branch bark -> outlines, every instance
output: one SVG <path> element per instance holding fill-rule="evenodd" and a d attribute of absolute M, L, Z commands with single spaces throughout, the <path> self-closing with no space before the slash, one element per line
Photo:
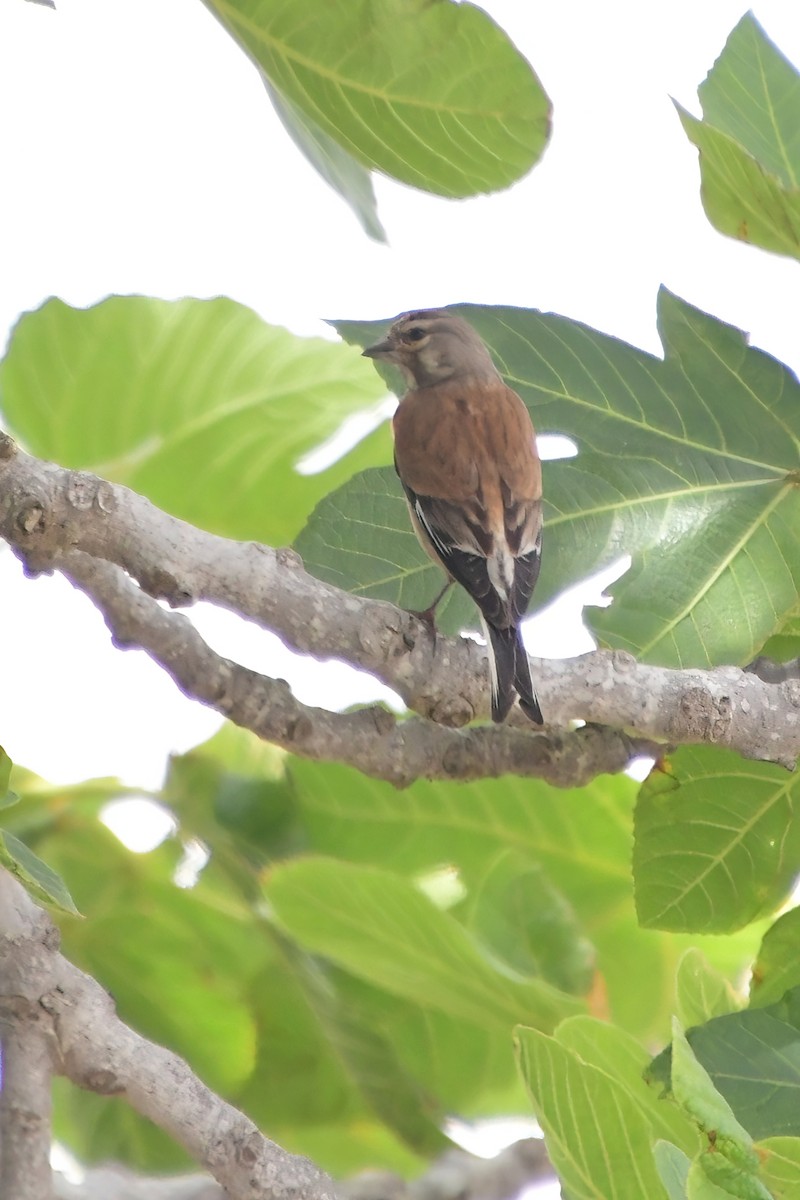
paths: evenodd
<path fill-rule="evenodd" d="M 264 737 L 305 756 L 342 761 L 401 786 L 419 778 L 467 779 L 509 773 L 538 776 L 560 786 L 577 786 L 603 771 L 619 771 L 637 754 L 657 753 L 660 744 L 707 743 L 731 747 L 747 757 L 775 761 L 791 769 L 800 751 L 800 680 L 770 684 L 735 667 L 681 671 L 642 665 L 623 652 L 597 652 L 566 660 L 535 660 L 532 664 L 549 727 L 536 734 L 521 715 L 505 726 L 462 728 L 470 720 L 489 715 L 485 651 L 473 641 L 435 636 L 423 622 L 389 604 L 344 593 L 306 574 L 295 552 L 219 538 L 173 518 L 127 488 L 32 458 L 0 434 L 0 531 L 31 572 L 60 570 L 98 604 L 118 644 L 141 646 L 169 671 L 182 690 Z M 156 600 L 178 608 L 206 599 L 277 633 L 291 648 L 318 658 L 337 657 L 368 671 L 393 688 L 422 719 L 399 720 L 378 706 L 343 715 L 299 704 L 287 686 L 215 655 L 185 618 L 167 612 Z M 601 728 L 569 730 L 576 718 Z"/>
<path fill-rule="evenodd" d="M 37 994 L 48 981 L 47 955 L 41 948 L 58 939 L 46 915 L 34 905 L 25 892 L 0 868 L 0 910 L 3 916 L 3 943 L 14 947 L 15 952 L 7 963 L 0 949 L 0 1039 L 2 1043 L 2 1089 L 0 1093 L 0 1196 L 26 1200 L 50 1200 L 53 1195 L 50 1162 L 51 1136 L 51 1084 L 54 1071 L 52 1038 L 48 1023 L 37 1002 Z"/>
<path fill-rule="evenodd" d="M 25 1045 L 31 1030 L 48 1043 L 47 1072 L 55 1068 L 77 1085 L 104 1095 L 122 1094 L 136 1111 L 150 1119 L 176 1140 L 219 1182 L 229 1200 L 334 1200 L 333 1185 L 326 1175 L 305 1159 L 291 1154 L 263 1136 L 249 1119 L 215 1095 L 194 1075 L 184 1060 L 135 1033 L 118 1018 L 111 999 L 98 983 L 67 961 L 58 951 L 59 936 L 48 916 L 34 904 L 22 887 L 4 869 L 0 873 L 0 1028 L 19 1027 Z M 1 1195 L 18 1200 L 41 1200 L 51 1192 L 24 1190 L 21 1172 Z M 26 1094 L 24 1063 L 5 1093 L 16 1106 Z M 41 1103 L 41 1066 L 36 1066 L 37 1105 Z M 4 1143 L 4 1171 L 9 1148 Z"/>
<path fill-rule="evenodd" d="M 554 1181 L 554 1175 L 543 1140 L 529 1138 L 518 1141 L 490 1159 L 480 1159 L 460 1149 L 450 1149 L 433 1162 L 419 1178 L 410 1181 L 387 1171 L 368 1171 L 336 1185 L 338 1200 L 451 1200 L 456 1196 L 461 1200 L 512 1200 L 525 1189 L 545 1180 Z M 82 1184 L 70 1184 L 60 1178 L 56 1182 L 57 1200 L 225 1200 L 223 1192 L 206 1177 L 197 1175 L 159 1179 L 137 1175 L 125 1169 L 102 1168 L 88 1172 Z"/>

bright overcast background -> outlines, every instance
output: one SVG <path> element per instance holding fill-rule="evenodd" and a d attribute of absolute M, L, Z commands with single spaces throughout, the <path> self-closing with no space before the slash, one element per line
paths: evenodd
<path fill-rule="evenodd" d="M 748 331 L 754 344 L 799 367 L 797 265 L 722 238 L 711 229 L 700 206 L 697 156 L 682 130 L 669 97 L 698 113 L 696 90 L 744 10 L 745 0 L 488 0 L 484 5 L 532 63 L 554 105 L 553 137 L 540 166 L 507 193 L 461 202 L 446 202 L 380 179 L 375 186 L 390 245 L 370 243 L 347 208 L 317 177 L 280 127 L 254 68 L 198 0 L 57 0 L 57 12 L 20 0 L 0 0 L 0 68 L 4 174 L 0 196 L 0 342 L 20 315 L 53 294 L 74 305 L 89 305 L 112 293 L 140 293 L 167 298 L 224 294 L 298 333 L 331 335 L 322 317 L 385 318 L 402 310 L 464 301 L 511 304 L 559 312 L 658 353 L 654 303 L 661 282 L 693 304 Z M 14 556 L 0 550 L 0 612 L 3 621 L 0 739 L 13 759 L 58 782 L 116 773 L 133 785 L 158 786 L 167 753 L 186 748 L 213 733 L 219 718 L 179 695 L 171 681 L 140 652 L 115 652 L 102 622 L 88 601 L 57 579 L 25 580 Z M 296 669 L 276 640 L 250 626 L 242 637 L 231 619 L 199 613 L 198 622 L 217 648 L 260 669 L 291 678 L 302 700 L 346 702 L 380 693 L 336 667 L 322 673 Z M 563 604 L 534 624 L 527 641 L 534 654 L 572 653 L 589 647 L 574 604 Z M 787 57 L 800 64 L 800 6 L 790 0 L 760 0 L 754 14 Z"/>

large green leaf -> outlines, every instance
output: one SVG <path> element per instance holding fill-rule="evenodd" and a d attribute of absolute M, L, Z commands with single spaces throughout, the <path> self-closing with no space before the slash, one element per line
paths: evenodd
<path fill-rule="evenodd" d="M 403 792 L 342 766 L 291 760 L 291 774 L 311 850 L 362 863 L 377 863 L 415 878 L 445 863 L 455 865 L 468 890 L 479 888 L 490 858 L 508 849 L 539 866 L 575 912 L 581 931 L 597 949 L 597 967 L 607 988 L 612 1015 L 628 1030 L 648 1036 L 664 1035 L 672 1008 L 672 988 L 678 959 L 688 943 L 687 939 L 641 929 L 634 912 L 630 866 L 633 840 L 632 815 L 638 786 L 628 777 L 601 777 L 586 788 L 562 791 L 536 781 L 507 778 L 463 785 L 419 781 Z M 736 937 L 697 939 L 712 963 L 729 974 L 741 971 L 755 951 L 761 934 L 751 928 Z M 631 963 L 636 962 L 636 987 L 631 987 Z M 492 952 L 502 955 L 502 942 Z"/>
<path fill-rule="evenodd" d="M 700 121 L 678 107 L 686 133 L 700 151 L 703 203 L 709 219 L 722 233 L 776 252 L 800 258 L 800 75 L 768 38 L 751 13 L 744 16 L 732 32 L 723 51 L 699 91 L 704 118 Z"/>
<path fill-rule="evenodd" d="M 390 466 L 364 471 L 320 501 L 306 526 L 294 542 L 308 572 L 335 586 L 376 599 L 385 599 L 409 611 L 424 612 L 444 587 L 445 575 L 422 550 L 411 526 L 406 502 L 395 471 Z M 462 588 L 452 587 L 436 609 L 436 624 L 441 631 L 453 633 L 478 625 L 477 609 Z"/>
<path fill-rule="evenodd" d="M 346 201 L 368 235 L 378 242 L 386 242 L 386 236 L 377 214 L 375 196 L 370 173 L 350 154 L 327 134 L 308 116 L 281 96 L 264 75 L 265 86 L 278 116 L 297 146 L 326 182 Z"/>
<path fill-rule="evenodd" d="M 436 907 L 423 893 L 401 877 L 387 871 L 319 858 L 307 858 L 273 869 L 264 890 L 282 928 L 307 949 L 321 954 L 352 973 L 395 994 L 425 1003 L 457 1018 L 470 1021 L 484 1021 L 510 1028 L 521 1016 L 546 1030 L 583 1007 L 578 1001 L 538 979 L 524 977 L 492 961 L 454 918 Z"/>
<path fill-rule="evenodd" d="M 652 1157 L 652 1129 L 640 1105 L 623 1086 L 603 1071 L 581 1060 L 555 1038 L 530 1029 L 517 1029 L 520 1067 L 533 1103 L 534 1111 L 545 1134 L 548 1152 L 562 1182 L 562 1193 L 574 1200 L 658 1200 L 666 1195 Z"/>
<path fill-rule="evenodd" d="M 69 467 L 87 469 L 133 488 L 176 515 L 221 534 L 282 544 L 291 539 L 316 501 L 355 470 L 390 457 L 387 431 L 379 430 L 332 468 L 317 475 L 299 475 L 296 462 L 337 430 L 345 417 L 377 402 L 384 390 L 371 368 L 352 351 L 320 339 L 298 337 L 262 321 L 253 311 L 228 299 L 166 301 L 140 297 L 114 297 L 83 311 L 53 299 L 19 320 L 0 370 L 1 408 L 8 426 L 32 451 Z"/>
<path fill-rule="evenodd" d="M 684 747 L 655 768 L 642 787 L 636 809 L 634 863 L 637 911 L 643 925 L 656 928 L 713 933 L 728 932 L 773 911 L 784 901 L 800 868 L 800 824 L 793 810 L 800 794 L 800 777 L 772 764 L 745 762 L 734 752 L 713 747 Z"/>
<path fill-rule="evenodd" d="M 570 584 L 626 554 L 633 555 L 633 568 L 610 589 L 614 603 L 592 615 L 593 627 L 605 644 L 622 647 L 652 662 L 682 666 L 747 662 L 796 609 L 800 578 L 800 384 L 779 362 L 748 346 L 744 335 L 662 290 L 659 301 L 659 325 L 665 353 L 664 361 L 565 318 L 519 309 L 458 306 L 488 344 L 503 375 L 526 401 L 538 431 L 566 434 L 578 444 L 578 458 L 545 464 L 545 551 L 535 602 L 544 602 Z M 369 478 L 370 504 L 357 520 L 351 497 L 366 484 L 359 478 L 337 491 L 311 518 L 297 545 L 311 548 L 310 566 L 324 577 L 335 568 L 340 585 L 405 602 L 413 545 L 394 542 L 408 527 L 396 487 L 384 471 L 385 500 Z M 347 340 L 366 345 L 386 323 L 339 322 L 336 326 Z M 363 520 L 379 525 L 383 556 L 377 567 Z M 420 550 L 413 564 L 418 571 L 424 561 Z M 339 511 L 332 531 L 331 509 Z"/>
<path fill-rule="evenodd" d="M 452 197 L 502 189 L 526 173 L 543 152 L 549 129 L 549 102 L 529 64 L 485 12 L 470 3 L 455 4 L 447 0 L 373 0 L 360 5 L 344 0 L 304 0 L 302 6 L 290 0 L 205 0 L 246 50 L 284 99 L 360 163 L 417 187 Z"/>

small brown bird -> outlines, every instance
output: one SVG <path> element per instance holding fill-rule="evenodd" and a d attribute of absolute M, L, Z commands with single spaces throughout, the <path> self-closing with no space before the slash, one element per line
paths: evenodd
<path fill-rule="evenodd" d="M 364 350 L 364 355 L 397 364 L 411 385 L 394 415 L 395 466 L 407 497 L 412 523 L 423 548 L 469 593 L 479 609 L 489 650 L 492 720 L 504 721 L 518 693 L 522 710 L 537 724 L 544 723 L 519 629 L 539 573 L 541 553 L 541 469 L 532 422 L 523 401 L 501 379 L 482 340 L 468 322 L 444 309 L 403 313 L 392 324 L 384 340 Z"/>

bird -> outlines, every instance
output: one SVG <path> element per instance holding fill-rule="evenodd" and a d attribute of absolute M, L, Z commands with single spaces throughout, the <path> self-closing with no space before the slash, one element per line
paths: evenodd
<path fill-rule="evenodd" d="M 540 571 L 542 541 L 541 466 L 531 417 L 521 398 L 503 381 L 480 335 L 466 320 L 445 308 L 405 312 L 393 320 L 384 339 L 362 350 L 365 357 L 397 365 L 409 386 L 393 417 L 394 464 L 406 496 L 412 525 L 424 550 L 468 593 L 478 608 L 488 651 L 491 682 L 491 715 L 494 723 L 505 721 L 518 695 L 521 710 L 538 726 L 544 723 L 520 629 Z"/>

